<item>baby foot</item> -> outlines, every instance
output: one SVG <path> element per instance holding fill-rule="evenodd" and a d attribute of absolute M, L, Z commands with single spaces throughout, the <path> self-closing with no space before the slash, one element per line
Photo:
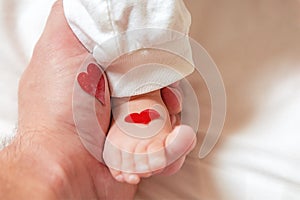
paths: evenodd
<path fill-rule="evenodd" d="M 104 160 L 109 168 L 112 175 L 118 182 L 126 182 L 132 184 L 137 184 L 141 179 L 163 171 L 166 168 L 172 169 L 168 171 L 178 171 L 183 161 L 182 157 L 188 153 L 192 149 L 195 144 L 195 134 L 193 130 L 186 126 L 180 126 L 174 129 L 172 127 L 168 111 L 161 97 L 160 91 L 155 91 L 150 93 L 133 97 L 127 101 L 124 99 L 112 99 L 113 107 L 113 113 L 114 119 L 108 134 L 105 144 L 103 155 Z"/>

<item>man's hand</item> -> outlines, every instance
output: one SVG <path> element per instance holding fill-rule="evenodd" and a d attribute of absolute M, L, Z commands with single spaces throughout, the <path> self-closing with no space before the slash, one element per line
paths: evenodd
<path fill-rule="evenodd" d="M 119 199 L 133 199 L 136 187 L 131 185 L 117 183 L 111 176 L 107 168 L 89 154 L 82 144 L 77 134 L 72 111 L 72 93 L 78 70 L 88 53 L 73 34 L 67 23 L 63 13 L 62 1 L 58 1 L 54 5 L 43 33 L 35 48 L 32 59 L 21 79 L 19 87 L 19 116 L 17 137 L 11 145 L 0 153 L 0 161 L 2 168 L 2 180 L 5 184 L 0 192 L 2 199 Z M 99 124 L 104 132 L 108 131 L 110 120 L 110 104 L 102 105 L 96 101 L 99 114 Z M 109 96 L 107 92 L 105 97 L 109 103 Z"/>
<path fill-rule="evenodd" d="M 74 120 L 74 112 L 73 91 L 78 72 L 82 64 L 88 55 L 87 51 L 77 39 L 69 27 L 63 13 L 62 0 L 58 0 L 54 5 L 43 33 L 35 48 L 31 61 L 20 81 L 19 90 L 19 116 L 17 136 L 11 145 L 0 152 L 0 199 L 65 199 L 85 199 L 89 200 L 96 199 L 133 199 L 137 186 L 116 182 L 112 177 L 108 169 L 87 151 L 78 135 Z M 85 105 L 86 101 L 82 99 L 78 99 L 84 106 L 75 107 L 82 117 L 91 108 L 96 108 L 96 116 L 103 133 L 107 133 L 110 123 L 110 98 L 107 80 L 105 77 L 105 104 L 95 100 L 95 105 Z M 180 124 L 179 116 L 181 109 L 181 99 L 178 90 L 178 85 L 165 88 L 161 91 L 162 98 L 170 113 L 173 126 Z M 180 158 L 176 157 L 175 162 L 160 171 L 164 174 L 173 174 L 179 170 L 188 152 L 184 152 Z M 182 138 L 176 137 L 173 143 L 181 144 Z M 194 135 L 190 134 L 189 140 L 195 142 Z M 169 151 L 174 150 L 171 145 Z"/>

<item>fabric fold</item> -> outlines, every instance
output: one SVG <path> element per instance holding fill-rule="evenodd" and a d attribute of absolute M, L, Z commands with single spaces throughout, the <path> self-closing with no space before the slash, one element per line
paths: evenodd
<path fill-rule="evenodd" d="M 113 97 L 125 97 L 147 93 L 162 88 L 175 82 L 183 78 L 192 73 L 194 69 L 191 49 L 188 34 L 191 21 L 191 17 L 182 0 L 130 0 L 126 1 L 112 0 L 64 0 L 64 10 L 66 18 L 71 28 L 77 37 L 93 56 L 106 72 L 108 77 L 110 87 Z M 167 61 L 167 59 L 172 59 L 178 62 Z M 142 82 L 145 87 L 140 87 Z"/>

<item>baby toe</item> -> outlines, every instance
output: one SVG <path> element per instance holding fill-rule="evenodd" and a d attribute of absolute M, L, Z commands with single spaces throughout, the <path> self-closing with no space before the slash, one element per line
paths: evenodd
<path fill-rule="evenodd" d="M 165 150 L 163 144 L 160 142 L 155 142 L 151 144 L 150 144 L 147 151 L 148 151 L 148 160 L 151 171 L 154 171 L 162 169 L 166 166 L 166 161 Z"/>
<path fill-rule="evenodd" d="M 148 143 L 144 142 L 140 142 L 142 143 L 138 144 L 135 150 L 134 158 L 135 166 L 135 173 L 146 174 L 147 174 L 151 171 L 149 166 L 148 157 L 147 151 Z"/>
<path fill-rule="evenodd" d="M 138 184 L 140 181 L 140 177 L 138 175 L 134 174 L 127 173 L 123 173 L 124 180 L 128 183 L 131 184 Z"/>
<path fill-rule="evenodd" d="M 128 151 L 122 150 L 122 162 L 121 167 L 122 165 L 121 169 L 123 172 L 130 173 L 134 173 L 135 169 L 134 160 L 134 153 Z"/>
<path fill-rule="evenodd" d="M 124 182 L 125 181 L 124 177 L 120 171 L 116 170 L 109 168 L 111 169 L 109 169 L 112 176 L 119 182 Z"/>

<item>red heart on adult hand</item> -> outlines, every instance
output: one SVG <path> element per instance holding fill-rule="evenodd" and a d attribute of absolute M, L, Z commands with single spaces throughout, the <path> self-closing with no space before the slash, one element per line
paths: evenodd
<path fill-rule="evenodd" d="M 87 72 L 82 72 L 78 75 L 77 79 L 79 84 L 84 91 L 93 96 L 98 100 L 104 105 L 105 105 L 105 83 L 104 76 L 99 68 L 96 64 L 92 63 L 90 64 L 89 64 L 87 68 Z"/>
<path fill-rule="evenodd" d="M 160 118 L 160 114 L 155 110 L 151 109 L 147 109 L 139 113 L 132 113 L 125 117 L 125 122 L 132 123 L 146 124 L 146 125 L 150 123 L 153 120 Z"/>

